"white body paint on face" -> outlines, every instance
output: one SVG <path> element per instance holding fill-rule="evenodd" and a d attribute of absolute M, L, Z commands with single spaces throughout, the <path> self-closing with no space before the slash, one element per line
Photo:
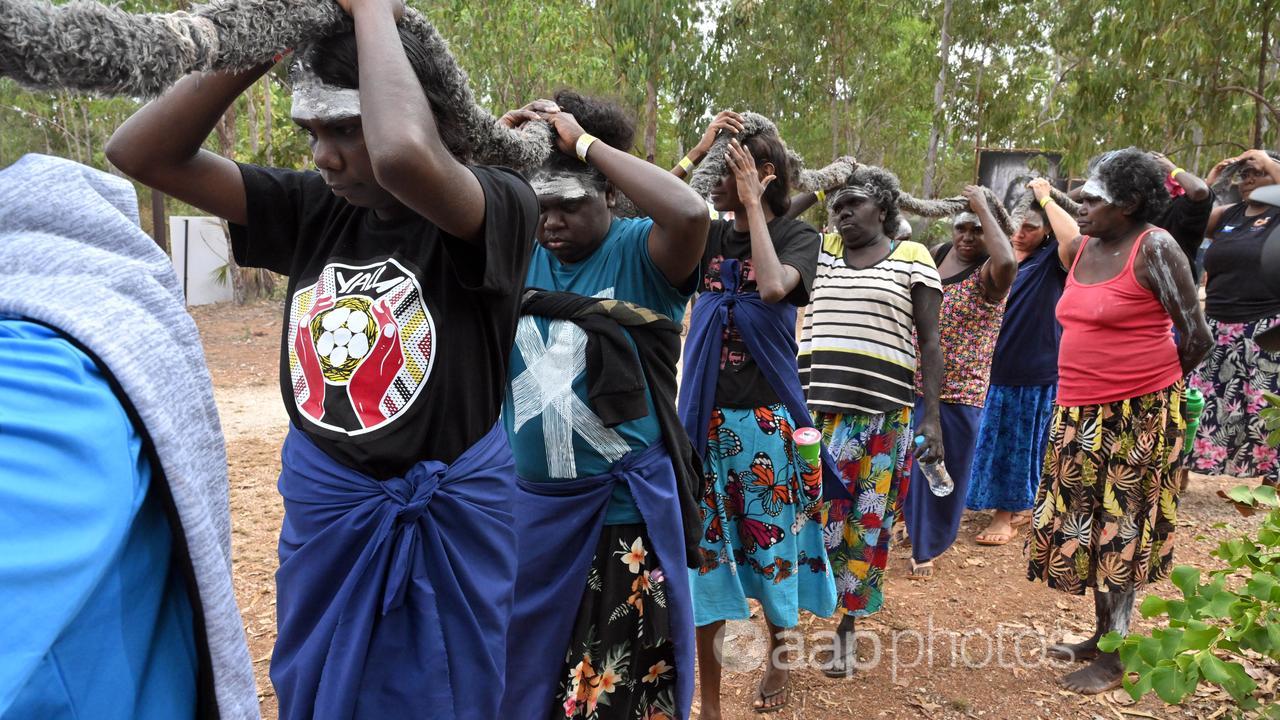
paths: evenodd
<path fill-rule="evenodd" d="M 1098 198 L 1109 204 L 1115 204 L 1113 196 L 1106 187 L 1099 177 L 1095 174 L 1089 178 L 1081 189 L 1082 195 L 1090 196 Z"/>
<path fill-rule="evenodd" d="M 595 196 L 599 193 L 592 185 L 588 176 L 584 173 L 576 173 L 564 171 L 540 172 L 529 182 L 537 195 L 554 197 L 564 200 L 575 200 Z"/>
<path fill-rule="evenodd" d="M 291 72 L 292 100 L 291 116 L 295 121 L 316 122 L 334 122 L 361 116 L 360 95 L 358 89 L 343 88 L 328 84 L 320 79 L 309 66 L 297 62 Z"/>
<path fill-rule="evenodd" d="M 953 222 L 953 227 L 957 227 L 966 223 L 974 225 L 976 227 L 981 228 L 982 226 L 981 220 L 977 214 L 970 212 L 963 212 L 955 215 Z"/>

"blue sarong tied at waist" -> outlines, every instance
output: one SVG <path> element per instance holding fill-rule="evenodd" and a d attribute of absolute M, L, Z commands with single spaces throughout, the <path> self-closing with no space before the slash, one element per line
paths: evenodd
<path fill-rule="evenodd" d="M 580 603 L 614 486 L 621 481 L 629 486 L 666 577 L 672 640 L 676 658 L 676 707 L 678 720 L 687 718 L 692 699 L 695 655 L 692 605 L 685 563 L 684 539 L 675 473 L 667 449 L 659 442 L 646 449 L 631 452 L 615 462 L 607 474 L 548 483 L 519 479 L 517 533 L 521 541 L 517 601 L 508 638 L 507 686 L 499 717 L 505 720 L 544 720 L 551 712 Z"/>
<path fill-rule="evenodd" d="M 283 447 L 279 489 L 286 506 L 279 547 L 280 567 L 277 573 L 278 638 L 269 673 L 278 695 L 281 720 L 330 720 L 424 718 L 489 720 L 497 716 L 506 660 L 506 631 L 510 618 L 516 575 L 516 545 L 511 511 L 515 486 L 514 464 L 505 432 L 499 423 L 451 464 L 430 460 L 419 462 L 401 477 L 379 481 L 334 461 L 298 430 L 292 427 Z"/>
<path fill-rule="evenodd" d="M 694 305 L 683 359 L 684 379 L 680 387 L 678 409 L 686 431 L 698 452 L 705 457 L 711 413 L 714 409 L 724 330 L 729 326 L 731 317 L 748 351 L 767 381 L 786 407 L 796 427 L 814 427 L 799 378 L 797 358 L 798 348 L 795 338 L 796 308 L 787 302 L 765 303 L 757 292 L 744 292 L 740 286 L 740 262 L 736 259 L 728 258 L 722 261 L 720 269 L 724 292 L 701 292 Z M 849 489 L 842 483 L 833 459 L 824 446 L 822 450 L 824 499 L 852 500 Z"/>

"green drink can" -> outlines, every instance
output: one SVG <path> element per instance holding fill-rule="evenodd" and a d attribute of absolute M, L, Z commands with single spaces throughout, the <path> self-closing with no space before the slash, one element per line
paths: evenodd
<path fill-rule="evenodd" d="M 819 462 L 822 435 L 819 431 L 811 427 L 796 429 L 791 437 L 797 448 L 798 453 L 810 466 L 816 466 Z"/>

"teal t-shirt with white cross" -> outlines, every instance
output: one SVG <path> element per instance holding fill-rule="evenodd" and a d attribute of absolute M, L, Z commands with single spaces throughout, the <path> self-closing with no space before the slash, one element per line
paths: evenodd
<path fill-rule="evenodd" d="M 604 474 L 622 456 L 660 441 L 660 430 L 650 395 L 648 416 L 610 428 L 605 427 L 586 399 L 586 332 L 570 321 L 524 316 L 520 319 L 509 368 L 511 383 L 504 401 L 503 419 L 510 438 L 518 475 L 530 482 L 553 482 Z M 681 322 L 689 295 L 672 286 L 648 255 L 648 238 L 654 225 L 651 219 L 615 219 L 597 252 L 577 263 L 564 264 L 539 244 L 534 248 L 525 286 L 631 302 Z M 642 519 L 626 484 L 616 485 L 606 516 L 606 524 L 638 523 Z"/>

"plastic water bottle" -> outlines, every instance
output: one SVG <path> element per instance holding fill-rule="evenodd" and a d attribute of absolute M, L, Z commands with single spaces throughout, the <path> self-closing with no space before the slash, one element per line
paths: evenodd
<path fill-rule="evenodd" d="M 954 491 L 954 484 L 943 462 L 937 460 L 929 462 L 919 461 L 919 468 L 927 480 L 931 491 L 935 496 L 946 497 Z M 926 438 L 922 435 L 917 435 L 914 442 L 918 446 L 922 446 Z"/>
<path fill-rule="evenodd" d="M 1205 403 L 1202 393 L 1196 388 L 1186 388 L 1184 395 L 1186 406 L 1185 418 L 1186 424 L 1183 452 L 1186 453 L 1192 450 L 1199 426 L 1199 418 L 1203 411 Z"/>

